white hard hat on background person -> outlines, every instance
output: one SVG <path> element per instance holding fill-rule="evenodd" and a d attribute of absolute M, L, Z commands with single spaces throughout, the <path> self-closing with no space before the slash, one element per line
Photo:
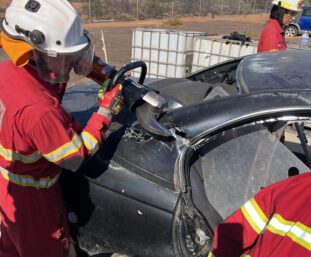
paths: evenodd
<path fill-rule="evenodd" d="M 272 0 L 271 4 L 274 5 L 276 5 L 288 10 L 296 12 L 298 12 L 302 11 L 302 1 L 300 0 Z"/>
<path fill-rule="evenodd" d="M 67 82 L 69 78 L 69 72 L 73 67 L 77 74 L 88 75 L 91 71 L 94 52 L 94 41 L 90 35 L 83 29 L 83 25 L 78 12 L 73 7 L 68 0 L 12 0 L 5 13 L 5 17 L 1 22 L 1 27 L 4 33 L 10 38 L 27 42 L 33 47 L 34 59 L 36 63 L 36 67 L 39 74 L 43 79 L 56 82 Z"/>

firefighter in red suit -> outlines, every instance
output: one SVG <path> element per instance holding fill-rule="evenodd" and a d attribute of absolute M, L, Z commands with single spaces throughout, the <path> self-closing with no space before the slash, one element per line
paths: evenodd
<path fill-rule="evenodd" d="M 0 257 L 69 257 L 69 236 L 67 222 L 58 180 L 62 168 L 76 171 L 84 161 L 96 152 L 104 138 L 104 133 L 110 127 L 112 113 L 111 104 L 121 89 L 119 84 L 99 101 L 98 111 L 93 113 L 86 126 L 83 130 L 60 104 L 64 87 L 69 78 L 69 73 L 72 69 L 76 74 L 87 75 L 91 72 L 94 53 L 94 42 L 90 35 L 83 29 L 81 21 L 77 12 L 67 0 L 13 0 L 7 9 L 4 18 L 1 22 L 1 40 L 3 48 L 11 60 L 0 64 L 0 232 Z"/>
<path fill-rule="evenodd" d="M 288 25 L 301 10 L 301 1 L 293 0 L 272 0 L 272 7 L 270 15 L 270 19 L 264 28 L 261 34 L 258 44 L 257 52 L 273 51 L 278 50 L 286 50 L 287 48 L 284 36 L 283 28 Z"/>
<path fill-rule="evenodd" d="M 304 257 L 311 256 L 311 201 L 310 197 L 311 193 L 311 173 L 309 172 L 276 183 L 262 190 L 247 202 L 227 219 L 224 223 L 219 225 L 215 232 L 213 250 L 207 257 L 267 257 L 265 256 L 274 257 Z"/>

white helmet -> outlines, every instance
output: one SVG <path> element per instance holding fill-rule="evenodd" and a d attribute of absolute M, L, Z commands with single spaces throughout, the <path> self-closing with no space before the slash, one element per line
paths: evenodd
<path fill-rule="evenodd" d="M 90 35 L 82 29 L 84 28 L 78 13 L 67 0 L 13 0 L 6 10 L 5 17 L 1 23 L 2 30 L 10 37 L 28 42 L 34 47 L 34 57 L 39 75 L 46 80 L 58 82 L 66 82 L 69 78 L 69 71 L 73 68 L 77 74 L 88 75 L 91 70 L 94 51 L 94 42 Z"/>
<path fill-rule="evenodd" d="M 300 0 L 272 0 L 272 5 L 276 5 L 288 10 L 296 12 L 298 12 L 302 11 L 301 6 L 302 8 L 302 1 Z"/>

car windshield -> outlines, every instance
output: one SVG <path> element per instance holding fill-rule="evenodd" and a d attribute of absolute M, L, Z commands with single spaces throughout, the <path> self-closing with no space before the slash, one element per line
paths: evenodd
<path fill-rule="evenodd" d="M 241 127 L 229 129 L 207 140 L 203 147 L 195 154 L 194 161 L 191 167 L 190 173 L 196 173 L 204 182 L 205 195 L 208 200 L 224 220 L 227 217 L 261 189 L 273 183 L 297 174 L 309 171 L 309 169 L 305 162 L 304 152 L 297 134 L 295 123 L 279 122 L 274 123 L 269 122 L 262 124 L 254 123 L 241 126 Z M 305 122 L 305 132 L 308 138 L 310 133 L 309 126 Z M 285 134 L 285 143 L 283 136 Z"/>

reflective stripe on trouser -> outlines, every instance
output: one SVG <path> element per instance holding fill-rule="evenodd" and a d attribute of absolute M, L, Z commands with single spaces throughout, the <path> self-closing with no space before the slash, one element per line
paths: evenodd
<path fill-rule="evenodd" d="M 0 249 L 0 257 L 69 257 L 69 231 L 59 183 L 57 183 L 49 189 L 37 190 L 32 187 L 26 187 L 17 185 L 6 180 L 0 177 L 0 208 L 1 226 Z"/>
<path fill-rule="evenodd" d="M 4 179 L 8 180 L 8 181 L 21 186 L 26 187 L 32 187 L 38 189 L 50 188 L 51 187 L 56 183 L 59 177 L 59 174 L 52 178 L 48 177 L 47 178 L 35 179 L 34 177 L 26 175 L 20 175 L 9 172 L 9 171 L 2 167 L 0 167 L 0 172 Z"/>

